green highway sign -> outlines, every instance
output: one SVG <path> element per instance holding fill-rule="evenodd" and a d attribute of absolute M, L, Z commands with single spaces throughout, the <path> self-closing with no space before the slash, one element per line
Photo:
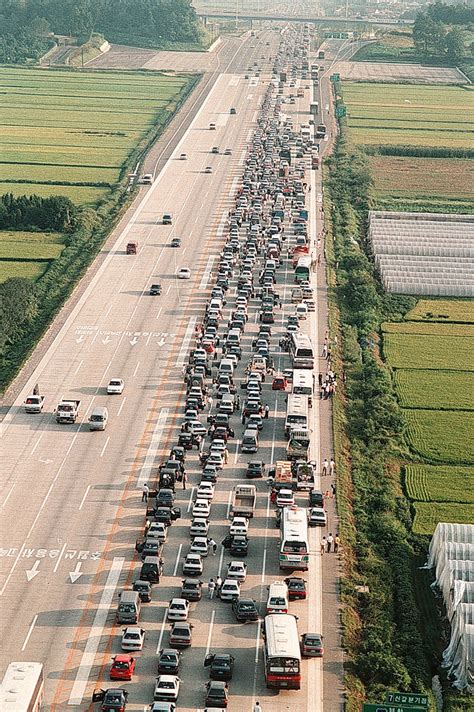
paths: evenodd
<path fill-rule="evenodd" d="M 334 83 L 340 81 L 340 75 L 339 73 L 335 73 L 330 76 L 330 81 Z"/>
<path fill-rule="evenodd" d="M 385 703 L 396 704 L 401 704 L 406 706 L 419 707 L 428 707 L 428 699 L 427 695 L 420 693 L 406 693 L 396 691 L 398 692 L 387 692 L 385 695 Z"/>
<path fill-rule="evenodd" d="M 362 708 L 362 712 L 409 712 L 426 711 L 426 707 L 401 706 L 397 704 L 394 705 L 390 704 L 381 703 L 377 704 L 370 704 L 364 703 Z"/>

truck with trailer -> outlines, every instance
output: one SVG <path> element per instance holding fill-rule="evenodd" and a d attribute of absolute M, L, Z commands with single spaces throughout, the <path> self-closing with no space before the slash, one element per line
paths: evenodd
<path fill-rule="evenodd" d="M 238 516 L 248 518 L 252 518 L 254 513 L 256 502 L 256 488 L 254 485 L 246 484 L 238 484 L 233 488 L 230 513 L 232 518 Z"/>

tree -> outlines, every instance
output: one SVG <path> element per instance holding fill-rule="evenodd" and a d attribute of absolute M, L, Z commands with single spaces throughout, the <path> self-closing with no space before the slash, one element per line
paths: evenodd
<path fill-rule="evenodd" d="M 0 351 L 3 353 L 8 344 L 19 338 L 33 321 L 38 313 L 38 303 L 35 284 L 30 280 L 23 278 L 12 278 L 0 285 Z"/>
<path fill-rule="evenodd" d="M 444 40 L 446 52 L 449 58 L 453 60 L 457 60 L 464 56 L 465 52 L 463 32 L 458 27 L 454 27 L 445 36 Z"/>

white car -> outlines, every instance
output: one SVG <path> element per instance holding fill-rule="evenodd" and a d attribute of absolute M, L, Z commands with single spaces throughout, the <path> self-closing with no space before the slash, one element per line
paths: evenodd
<path fill-rule="evenodd" d="M 320 507 L 313 507 L 309 510 L 308 517 L 308 522 L 309 526 L 326 526 L 327 522 L 327 517 L 326 513 L 324 509 Z"/>
<path fill-rule="evenodd" d="M 231 523 L 229 528 L 229 532 L 231 536 L 238 535 L 247 535 L 248 531 L 249 524 L 248 520 L 244 517 L 234 517 Z"/>
<path fill-rule="evenodd" d="M 161 675 L 156 678 L 154 692 L 153 696 L 155 701 L 171 701 L 175 702 L 178 698 L 180 686 L 180 678 L 173 675 Z"/>
<path fill-rule="evenodd" d="M 192 553 L 188 553 L 185 558 L 183 565 L 183 574 L 186 576 L 202 575 L 203 570 L 203 566 L 201 556 L 198 554 Z"/>
<path fill-rule="evenodd" d="M 209 174 L 213 173 L 213 169 L 212 166 L 206 166 L 205 171 L 203 171 L 207 174 Z"/>
<path fill-rule="evenodd" d="M 183 267 L 182 266 L 177 273 L 177 278 L 180 279 L 190 279 L 191 275 L 191 271 L 189 268 Z"/>
<path fill-rule="evenodd" d="M 122 633 L 121 646 L 122 650 L 131 651 L 142 650 L 145 638 L 145 631 L 137 626 L 130 626 L 122 630 L 124 631 Z"/>
<path fill-rule="evenodd" d="M 202 536 L 198 536 L 193 539 L 191 545 L 190 552 L 193 553 L 200 554 L 202 558 L 208 556 L 208 545 L 207 538 Z"/>
<path fill-rule="evenodd" d="M 202 499 L 200 498 L 195 501 L 193 505 L 192 514 L 193 518 L 196 517 L 208 518 L 210 514 L 211 507 L 210 502 L 206 499 Z"/>
<path fill-rule="evenodd" d="M 163 543 L 167 540 L 168 527 L 162 522 L 151 522 L 151 523 L 146 533 L 146 538 L 153 538 L 157 539 Z"/>
<path fill-rule="evenodd" d="M 221 587 L 219 597 L 220 595 L 221 600 L 234 600 L 240 596 L 240 585 L 239 581 L 230 579 L 225 579 Z"/>
<path fill-rule="evenodd" d="M 107 394 L 121 394 L 124 389 L 124 380 L 120 378 L 114 378 L 109 381 L 107 388 Z"/>
<path fill-rule="evenodd" d="M 192 520 L 190 527 L 190 531 L 189 532 L 192 537 L 197 536 L 207 536 L 209 528 L 209 522 L 206 518 L 198 517 Z"/>
<path fill-rule="evenodd" d="M 293 491 L 289 489 L 281 489 L 277 494 L 276 499 L 276 503 L 277 507 L 289 507 L 295 505 L 294 495 Z"/>
<path fill-rule="evenodd" d="M 228 567 L 226 575 L 226 579 L 233 579 L 241 582 L 245 581 L 247 573 L 247 566 L 244 562 L 240 561 L 231 561 L 228 565 Z"/>
<path fill-rule="evenodd" d="M 207 459 L 206 464 L 211 465 L 215 467 L 219 470 L 223 468 L 224 462 L 224 456 L 222 452 L 211 451 Z"/>
<path fill-rule="evenodd" d="M 227 156 L 232 155 L 232 149 L 230 148 L 226 148 L 224 151 L 224 155 Z"/>
<path fill-rule="evenodd" d="M 169 604 L 167 615 L 167 619 L 170 621 L 185 621 L 188 619 L 189 607 L 189 603 L 186 599 L 180 598 L 173 598 Z"/>
<path fill-rule="evenodd" d="M 187 160 L 187 154 L 185 153 L 181 153 L 179 158 L 181 159 L 179 160 Z"/>
<path fill-rule="evenodd" d="M 201 435 L 203 436 L 207 434 L 207 428 L 199 421 L 185 421 L 184 425 L 185 425 L 184 431 L 189 433 L 193 435 Z"/>
<path fill-rule="evenodd" d="M 212 500 L 214 496 L 215 490 L 214 486 L 211 482 L 201 481 L 199 484 L 196 496 L 197 499 L 203 499 Z"/>

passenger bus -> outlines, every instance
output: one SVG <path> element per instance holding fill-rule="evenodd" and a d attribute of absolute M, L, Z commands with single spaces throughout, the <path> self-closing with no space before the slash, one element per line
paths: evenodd
<path fill-rule="evenodd" d="M 44 696 L 44 688 L 43 665 L 37 662 L 11 662 L 5 673 L 0 689 L 0 708 L 1 712 L 38 712 L 42 709 L 42 705 Z"/>
<path fill-rule="evenodd" d="M 311 406 L 314 393 L 314 376 L 312 372 L 307 369 L 295 369 L 293 372 L 292 393 L 304 395 L 308 397 L 309 406 Z"/>
<path fill-rule="evenodd" d="M 280 544 L 279 565 L 280 569 L 303 570 L 307 570 L 309 563 L 309 545 L 308 534 L 307 511 L 305 508 L 295 506 L 291 507 L 284 507 L 282 512 L 280 526 Z"/>
<path fill-rule="evenodd" d="M 301 656 L 297 626 L 295 617 L 289 614 L 280 613 L 265 616 L 263 629 L 264 639 L 264 659 L 266 684 L 267 688 L 300 690 L 301 684 Z"/>
<path fill-rule="evenodd" d="M 289 351 L 293 369 L 314 369 L 314 356 L 313 349 L 310 338 L 308 335 L 298 332 L 291 335 L 289 347 Z"/>
<path fill-rule="evenodd" d="M 295 282 L 298 283 L 302 281 L 309 281 L 310 277 L 311 268 L 311 264 L 312 260 L 310 255 L 304 255 L 299 258 L 295 270 Z"/>
<path fill-rule="evenodd" d="M 307 429 L 309 426 L 309 405 L 308 396 L 300 394 L 290 393 L 287 397 L 287 408 L 285 424 L 285 434 L 288 438 L 292 428 L 303 429 Z"/>

